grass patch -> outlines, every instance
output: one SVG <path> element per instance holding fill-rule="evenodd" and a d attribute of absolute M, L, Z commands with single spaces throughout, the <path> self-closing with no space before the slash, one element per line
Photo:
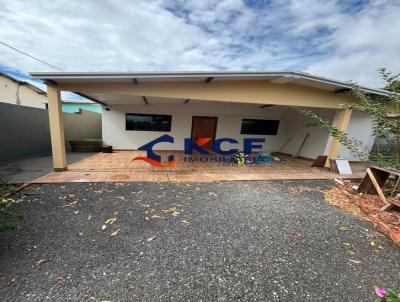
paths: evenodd
<path fill-rule="evenodd" d="M 10 206 L 20 201 L 19 195 L 16 192 L 14 186 L 5 183 L 1 183 L 0 186 L 0 232 L 8 230 L 17 230 L 23 227 L 17 222 L 22 221 L 23 217 L 20 213 L 13 212 L 10 208 Z"/>

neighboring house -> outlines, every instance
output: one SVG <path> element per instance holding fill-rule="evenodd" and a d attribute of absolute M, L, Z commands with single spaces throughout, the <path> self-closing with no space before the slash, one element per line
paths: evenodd
<path fill-rule="evenodd" d="M 0 72 L 0 102 L 4 103 L 8 103 L 12 104 L 45 109 L 47 101 L 47 96 L 46 92 L 35 86 L 27 82 L 21 81 L 8 75 L 4 73 Z"/>
<path fill-rule="evenodd" d="M 94 102 L 88 101 L 81 101 L 67 100 L 63 100 L 62 103 L 62 112 L 77 113 L 83 110 L 95 112 L 101 114 L 102 110 L 101 105 Z"/>
<path fill-rule="evenodd" d="M 7 74 L 0 72 L 0 102 L 37 108 L 46 109 L 48 108 L 47 103 L 47 93 L 41 89 L 27 82 L 19 80 Z M 64 100 L 62 108 L 62 112 L 75 113 L 80 112 L 81 109 L 98 113 L 102 113 L 101 105 L 91 101 L 87 100 L 78 101 L 74 100 Z"/>
<path fill-rule="evenodd" d="M 58 91 L 74 91 L 100 104 L 107 109 L 103 112 L 102 125 L 102 137 L 105 144 L 111 145 L 116 149 L 137 149 L 164 134 L 168 134 L 174 137 L 174 143 L 160 143 L 153 147 L 157 150 L 183 150 L 185 138 L 209 137 L 214 139 L 227 137 L 235 139 L 240 143 L 235 145 L 224 143 L 223 148 L 243 148 L 243 138 L 265 138 L 264 150 L 293 154 L 297 152 L 308 132 L 308 138 L 299 155 L 308 158 L 315 158 L 319 155 L 328 155 L 331 159 L 340 156 L 352 160 L 356 159 L 344 148 L 340 149 L 340 143 L 319 127 L 309 127 L 309 120 L 295 109 L 303 107 L 309 108 L 326 118 L 339 129 L 360 140 L 367 146 L 372 146 L 371 127 L 371 117 L 366 114 L 338 108 L 341 103 L 358 102 L 349 92 L 351 88 L 348 83 L 299 72 L 151 72 L 147 73 L 31 73 L 34 78 L 49 80 L 49 90 L 50 114 L 50 124 L 53 128 L 53 142 L 54 168 L 61 170 L 66 169 L 62 133 L 63 124 L 59 123 L 58 114 L 61 103 Z M 364 91 L 372 94 L 385 95 L 386 91 L 363 87 Z M 281 147 L 290 139 L 289 143 L 281 150 Z"/>

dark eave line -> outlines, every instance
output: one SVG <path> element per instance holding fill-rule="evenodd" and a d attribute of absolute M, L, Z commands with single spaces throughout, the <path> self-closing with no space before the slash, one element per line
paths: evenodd
<path fill-rule="evenodd" d="M 351 91 L 351 89 L 349 88 L 339 88 L 341 89 L 337 89 L 333 92 L 338 93 L 347 93 Z"/>
<path fill-rule="evenodd" d="M 109 106 L 103 102 L 100 101 L 94 98 L 82 93 L 78 92 L 72 92 L 80 96 L 90 100 L 94 102 L 98 103 L 104 106 Z"/>
<path fill-rule="evenodd" d="M 267 104 L 269 105 L 263 105 L 259 107 L 261 108 L 265 108 L 270 107 L 275 105 Z"/>

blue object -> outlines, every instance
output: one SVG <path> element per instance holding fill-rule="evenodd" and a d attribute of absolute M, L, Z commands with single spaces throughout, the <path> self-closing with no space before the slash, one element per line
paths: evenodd
<path fill-rule="evenodd" d="M 256 160 L 256 164 L 266 164 L 274 162 L 273 156 L 269 153 L 268 153 L 264 152 L 266 153 L 261 153 L 257 154 Z"/>

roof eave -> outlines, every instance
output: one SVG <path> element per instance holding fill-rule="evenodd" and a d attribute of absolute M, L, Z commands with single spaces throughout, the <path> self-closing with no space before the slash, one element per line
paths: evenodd
<path fill-rule="evenodd" d="M 302 72 L 294 71 L 273 71 L 269 72 L 150 72 L 128 73 L 106 72 L 41 72 L 33 72 L 29 74 L 35 79 L 50 80 L 56 81 L 59 80 L 65 80 L 104 79 L 153 79 L 184 78 L 191 78 L 195 79 L 202 78 L 269 78 L 284 77 L 296 79 L 302 79 L 334 86 L 338 88 L 346 88 L 351 89 L 352 87 L 350 83 L 335 80 L 317 76 Z M 364 92 L 384 96 L 388 95 L 388 92 L 384 90 L 360 86 L 360 87 Z"/>

